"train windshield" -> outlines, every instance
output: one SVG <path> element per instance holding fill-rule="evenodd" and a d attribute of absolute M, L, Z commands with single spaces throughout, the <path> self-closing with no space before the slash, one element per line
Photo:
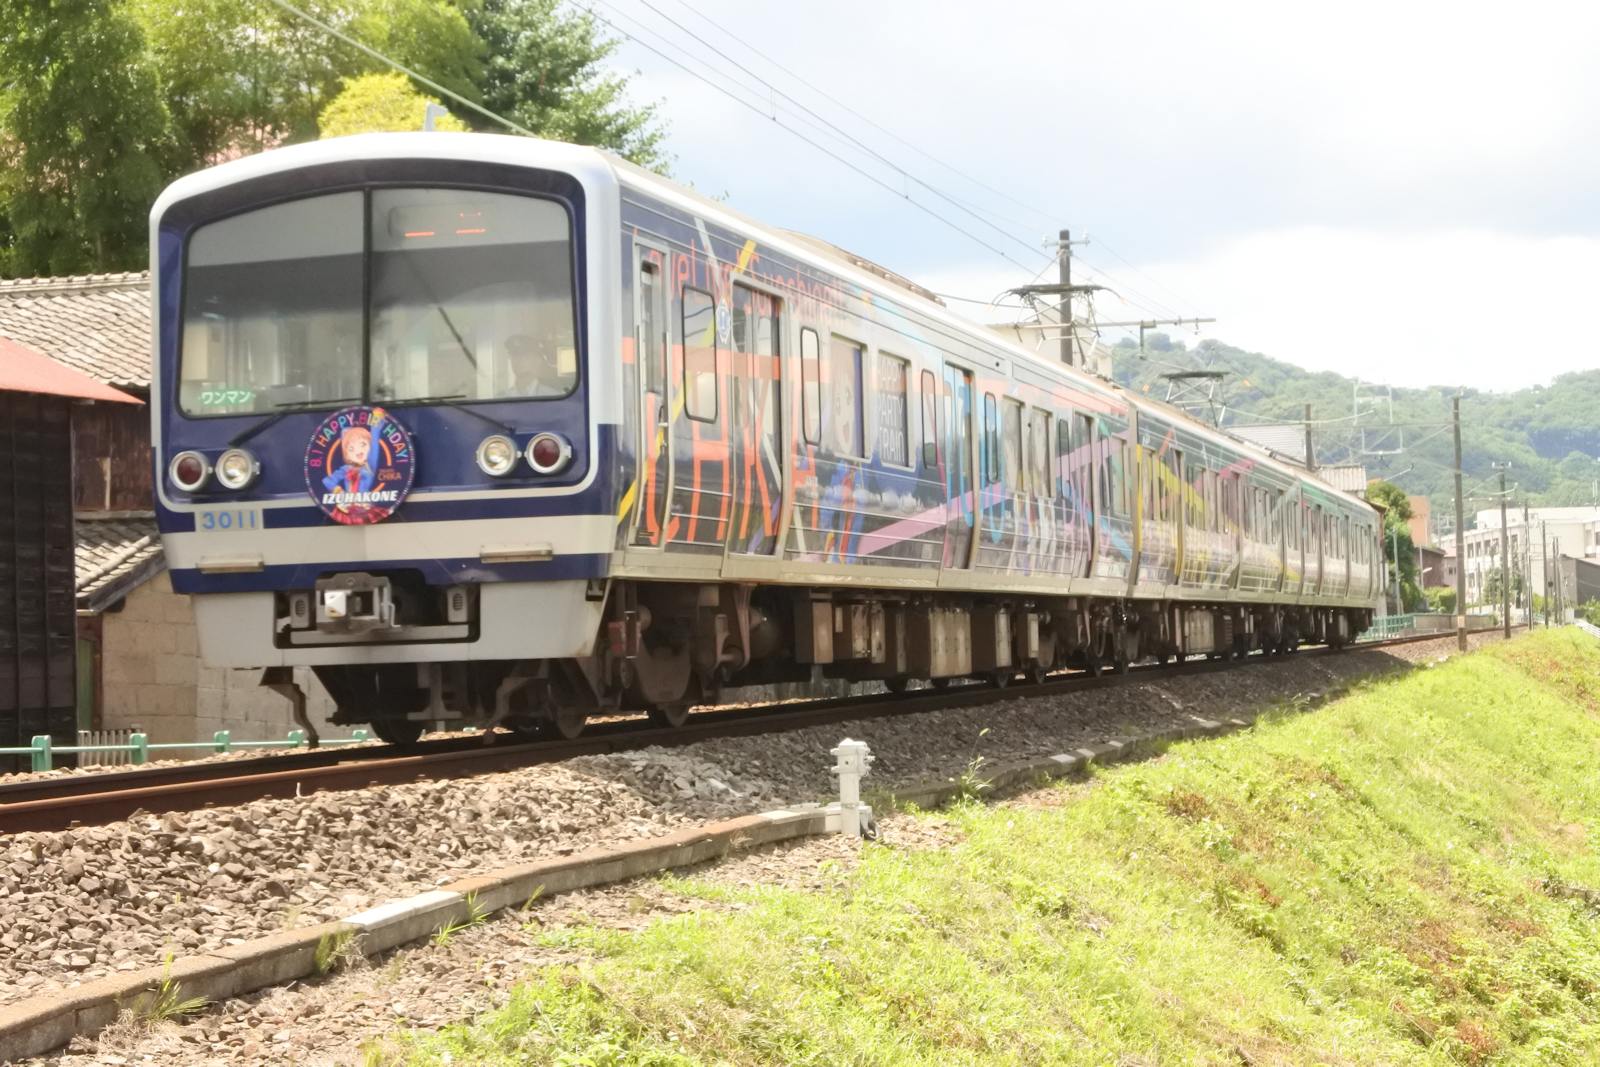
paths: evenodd
<path fill-rule="evenodd" d="M 187 253 L 179 404 L 190 415 L 230 415 L 366 401 L 536 399 L 567 396 L 577 385 L 570 223 L 565 210 L 555 202 L 472 190 L 404 188 L 331 194 L 261 208 L 198 228 Z"/>

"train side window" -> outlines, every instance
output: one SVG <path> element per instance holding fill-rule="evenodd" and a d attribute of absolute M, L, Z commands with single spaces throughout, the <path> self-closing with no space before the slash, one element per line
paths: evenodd
<path fill-rule="evenodd" d="M 713 423 L 717 417 L 717 337 L 715 300 L 710 293 L 693 287 L 685 287 L 682 302 L 682 327 L 685 358 L 684 366 L 685 410 L 690 419 Z"/>
<path fill-rule="evenodd" d="M 922 420 L 921 459 L 924 467 L 930 469 L 936 468 L 938 464 L 937 427 L 938 398 L 934 373 L 925 370 L 920 375 Z"/>
<path fill-rule="evenodd" d="M 910 467 L 908 394 L 909 388 L 909 360 L 880 351 L 878 358 L 878 455 L 883 463 L 900 467 Z"/>
<path fill-rule="evenodd" d="M 994 393 L 985 393 L 983 403 L 983 438 L 985 482 L 991 484 L 1000 481 L 1000 456 L 998 414 Z"/>
<path fill-rule="evenodd" d="M 802 390 L 802 429 L 805 442 L 814 445 L 821 443 L 821 412 L 819 364 L 820 358 L 820 344 L 818 334 L 812 328 L 802 328 L 800 338 Z"/>
<path fill-rule="evenodd" d="M 834 451 L 838 454 L 858 458 L 866 458 L 864 431 L 864 394 L 862 386 L 864 346 L 857 342 L 835 335 L 830 342 L 828 405 L 824 422 L 831 426 Z"/>
<path fill-rule="evenodd" d="M 1008 492 L 1023 492 L 1024 475 L 1022 421 L 1023 406 L 1019 401 L 1008 399 L 1004 402 L 1002 430 L 1002 452 L 1001 477 L 1003 488 Z"/>
<path fill-rule="evenodd" d="M 1070 499 L 1072 492 L 1072 463 L 1071 458 L 1073 449 L 1071 435 L 1072 418 L 1068 415 L 1057 419 L 1056 426 L 1056 461 L 1058 493 Z"/>
<path fill-rule="evenodd" d="M 1028 452 L 1030 468 L 1030 491 L 1039 496 L 1047 498 L 1054 496 L 1054 486 L 1051 474 L 1050 425 L 1051 415 L 1044 410 L 1035 408 L 1029 412 L 1029 433 Z"/>
<path fill-rule="evenodd" d="M 661 284 L 659 265 L 649 260 L 640 260 L 639 283 L 641 287 L 638 348 L 636 359 L 643 376 L 643 391 L 660 398 L 665 396 L 666 388 L 665 360 L 661 358 L 664 325 L 657 321 L 657 306 Z"/>

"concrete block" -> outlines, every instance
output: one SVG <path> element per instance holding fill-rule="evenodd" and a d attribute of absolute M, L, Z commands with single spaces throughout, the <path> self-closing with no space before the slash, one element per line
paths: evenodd
<path fill-rule="evenodd" d="M 43 1053 L 67 1043 L 76 1035 L 76 1003 L 68 996 L 39 996 L 0 1006 L 0 1063 L 14 1063 Z"/>
<path fill-rule="evenodd" d="M 157 684 L 165 686 L 195 686 L 196 661 L 193 656 L 176 653 L 162 653 L 155 658 L 155 680 Z"/>
<path fill-rule="evenodd" d="M 436 890 L 382 905 L 348 917 L 344 922 L 358 933 L 363 954 L 371 955 L 428 936 L 453 923 L 468 921 L 470 917 L 468 903 L 464 894 L 450 890 Z M 477 905 L 486 912 L 502 907 L 478 900 Z"/>
<path fill-rule="evenodd" d="M 226 946 L 215 950 L 210 954 L 233 964 L 235 987 L 231 995 L 282 983 L 315 973 L 317 949 L 342 937 L 359 935 L 359 928 L 344 922 L 332 922 L 310 927 L 293 929 L 233 946 Z"/>

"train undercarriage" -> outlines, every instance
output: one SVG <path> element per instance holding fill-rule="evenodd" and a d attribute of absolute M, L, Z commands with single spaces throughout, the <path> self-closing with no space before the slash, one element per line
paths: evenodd
<path fill-rule="evenodd" d="M 831 679 L 881 683 L 894 692 L 923 680 L 939 688 L 961 679 L 980 679 L 997 686 L 1042 679 L 1060 668 L 1123 672 L 1134 662 L 1188 657 L 1235 658 L 1257 650 L 1280 655 L 1307 643 L 1342 646 L 1371 623 L 1371 609 L 1182 601 L 1141 601 L 1085 596 L 1047 597 L 614 580 L 605 591 L 606 609 L 590 655 L 568 659 L 325 666 L 314 670 L 339 707 L 334 722 L 371 725 L 378 736 L 393 743 L 413 743 L 430 724 L 479 725 L 528 736 L 576 737 L 592 716 L 643 711 L 662 726 L 681 726 L 692 706 L 716 702 L 724 688 Z"/>

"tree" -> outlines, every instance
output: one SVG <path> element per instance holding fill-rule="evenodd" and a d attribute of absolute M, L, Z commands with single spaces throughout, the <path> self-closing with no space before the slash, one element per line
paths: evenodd
<path fill-rule="evenodd" d="M 170 148 L 168 115 L 161 104 L 138 26 L 106 0 L 0 0 L 0 167 L 0 192 L 6 224 L 0 228 L 4 274 L 53 274 L 132 269 L 144 264 L 148 210 L 164 179 L 162 160 Z"/>
<path fill-rule="evenodd" d="M 559 10 L 559 0 L 482 0 L 482 5 L 468 11 L 468 20 L 488 50 L 481 88 L 485 107 L 544 137 L 611 149 L 640 165 L 662 170 L 667 163 L 662 148 L 663 134 L 654 105 L 634 106 L 626 101 L 626 77 L 606 71 L 603 65 L 618 45 L 601 34 L 594 19 L 586 14 L 569 15 Z M 475 116 L 472 123 L 480 129 L 499 130 L 497 126 Z"/>
<path fill-rule="evenodd" d="M 428 105 L 439 103 L 415 90 L 409 78 L 398 73 L 364 75 L 346 81 L 344 89 L 323 110 L 318 119 L 322 138 L 369 132 L 422 130 Z M 442 131 L 465 131 L 467 126 L 452 115 L 446 114 L 436 120 L 435 128 Z"/>
<path fill-rule="evenodd" d="M 149 39 L 151 55 L 177 132 L 179 173 L 281 144 L 317 137 L 319 116 L 347 79 L 386 68 L 365 54 L 328 36 L 320 29 L 262 0 L 125 0 Z M 297 7 L 468 98 L 477 99 L 483 45 L 471 29 L 462 8 L 445 0 L 297 0 Z"/>
<path fill-rule="evenodd" d="M 1386 579 L 1387 587 L 1392 591 L 1398 571 L 1400 587 L 1396 611 L 1404 611 L 1407 605 L 1415 606 L 1424 602 L 1418 579 L 1415 546 L 1407 523 L 1413 513 L 1404 491 L 1391 483 L 1381 480 L 1373 480 L 1368 485 L 1367 500 L 1384 509 L 1384 554 L 1387 561 Z"/>
<path fill-rule="evenodd" d="M 1442 587 L 1432 587 L 1425 590 L 1426 599 L 1429 610 L 1435 613 L 1454 614 L 1456 606 L 1456 590 Z"/>
<path fill-rule="evenodd" d="M 1499 567 L 1494 567 L 1485 572 L 1482 590 L 1482 603 L 1492 606 L 1503 605 L 1503 570 Z M 1511 599 L 1513 604 L 1518 603 L 1522 595 L 1523 579 L 1521 572 L 1513 571 L 1511 581 Z"/>

